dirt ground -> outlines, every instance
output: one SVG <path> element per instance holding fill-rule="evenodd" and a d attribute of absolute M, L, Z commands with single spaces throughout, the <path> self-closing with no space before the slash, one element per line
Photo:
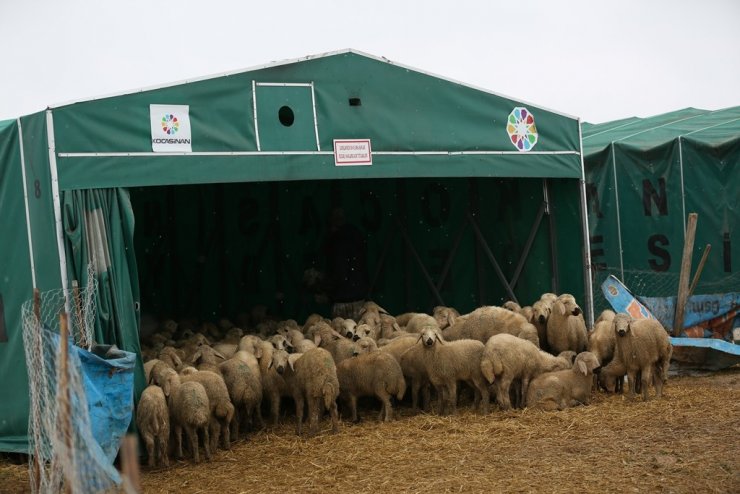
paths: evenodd
<path fill-rule="evenodd" d="M 463 404 L 454 418 L 424 414 L 412 416 L 408 407 L 397 406 L 397 420 L 390 423 L 377 423 L 375 409 L 366 409 L 361 424 L 342 423 L 340 434 L 330 434 L 328 421 L 322 422 L 323 432 L 313 438 L 295 437 L 292 413 L 279 428 L 258 432 L 233 445 L 230 451 L 220 450 L 211 461 L 197 465 L 187 461 L 175 461 L 169 469 L 142 469 L 142 493 L 305 493 L 314 492 L 357 493 L 374 492 L 595 492 L 740 493 L 740 366 L 729 370 L 697 376 L 671 377 L 662 400 L 629 400 L 625 396 L 597 394 L 591 405 L 558 412 L 520 410 L 504 413 L 497 410 L 483 417 Z M 0 492 L 28 492 L 27 465 L 16 465 L 7 456 L 0 461 Z"/>

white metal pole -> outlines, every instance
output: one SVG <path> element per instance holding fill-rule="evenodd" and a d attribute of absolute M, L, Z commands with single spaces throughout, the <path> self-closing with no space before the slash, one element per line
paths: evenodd
<path fill-rule="evenodd" d="M 32 235 L 30 216 L 28 196 L 26 171 L 22 127 L 20 117 L 17 121 L 19 137 L 19 142 L 21 166 L 23 185 L 25 212 L 29 249 L 32 283 L 33 289 L 37 288 L 35 266 Z"/>
<path fill-rule="evenodd" d="M 57 247 L 59 259 L 60 274 L 62 287 L 65 297 L 65 311 L 70 314 L 71 308 L 70 299 L 68 291 L 67 268 L 63 237 L 63 229 L 61 211 L 61 204 L 58 179 L 58 175 L 56 155 L 54 127 L 52 110 L 47 109 L 46 113 L 47 133 L 49 156 L 49 162 L 55 220 L 57 239 Z"/>
<path fill-rule="evenodd" d="M 623 253 L 621 229 L 620 206 L 619 199 L 617 174 L 616 165 L 616 150 L 613 142 L 612 141 L 611 146 L 612 161 L 614 180 L 614 189 L 616 205 L 617 233 L 618 237 L 619 255 L 620 269 L 621 281 L 624 282 L 624 272 Z"/>
<path fill-rule="evenodd" d="M 583 259 L 585 264 L 584 269 L 584 284 L 586 295 L 586 312 L 587 318 L 586 322 L 588 328 L 593 328 L 594 320 L 594 300 L 593 291 L 592 268 L 590 238 L 590 233 L 588 216 L 586 190 L 585 169 L 583 153 L 583 142 L 581 128 L 581 123 L 579 118 L 578 122 L 581 170 L 580 189 L 582 224 L 584 243 Z"/>

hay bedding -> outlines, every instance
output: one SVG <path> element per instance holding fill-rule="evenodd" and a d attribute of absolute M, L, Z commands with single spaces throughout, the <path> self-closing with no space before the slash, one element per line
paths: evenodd
<path fill-rule="evenodd" d="M 740 473 L 736 467 L 740 449 L 740 367 L 731 370 L 700 377 L 677 377 L 670 380 L 663 400 L 631 401 L 623 396 L 596 394 L 591 406 L 550 413 L 531 410 L 495 411 L 485 417 L 472 412 L 468 406 L 461 406 L 457 417 L 441 417 L 425 414 L 412 416 L 407 408 L 397 407 L 397 420 L 389 424 L 378 423 L 376 409 L 363 411 L 364 422 L 354 425 L 342 422 L 340 434 L 330 435 L 328 421 L 322 421 L 323 432 L 315 438 L 298 438 L 294 433 L 293 417 L 288 417 L 279 428 L 250 435 L 227 451 L 219 450 L 212 461 L 195 465 L 184 460 L 167 469 L 142 469 L 143 493 L 334 492 L 580 492 L 584 491 L 635 492 L 740 492 Z M 22 492 L 28 480 L 25 465 L 18 466 L 0 462 L 0 492 Z"/>

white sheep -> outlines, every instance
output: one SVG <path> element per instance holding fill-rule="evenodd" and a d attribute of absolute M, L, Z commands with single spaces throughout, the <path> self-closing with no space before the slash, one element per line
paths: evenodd
<path fill-rule="evenodd" d="M 604 310 L 597 320 L 592 331 L 588 334 L 588 351 L 594 354 L 601 364 L 604 370 L 613 359 L 616 343 L 616 335 L 613 322 L 614 313 L 610 310 Z M 605 382 L 606 374 L 602 372 L 598 377 L 601 385 L 606 388 L 607 387 Z M 616 390 L 621 392 L 622 379 L 615 381 Z"/>
<path fill-rule="evenodd" d="M 468 314 L 457 318 L 454 326 L 443 330 L 442 334 L 446 340 L 473 339 L 486 343 L 491 336 L 502 333 L 508 333 L 528 340 L 537 345 L 539 344 L 536 328 L 522 315 L 500 307 L 492 306 L 483 306 Z"/>
<path fill-rule="evenodd" d="M 544 373 L 534 379 L 530 384 L 527 396 L 527 407 L 540 408 L 547 410 L 560 410 L 579 405 L 586 405 L 590 403 L 593 379 L 593 371 L 601 366 L 598 360 L 591 352 L 582 352 L 576 356 L 572 369 Z"/>
<path fill-rule="evenodd" d="M 205 388 L 199 382 L 181 382 L 180 376 L 172 368 L 165 368 L 155 377 L 168 401 L 168 406 L 170 413 L 175 442 L 175 453 L 178 459 L 182 457 L 182 430 L 185 429 L 195 463 L 199 463 L 198 431 L 202 431 L 206 459 L 210 459 L 211 455 L 209 441 L 210 404 Z"/>
<path fill-rule="evenodd" d="M 241 356 L 233 357 L 220 364 L 220 370 L 229 393 L 230 399 L 235 408 L 234 416 L 232 421 L 231 434 L 232 440 L 238 440 L 240 423 L 243 419 L 252 426 L 255 417 L 260 427 L 264 426 L 261 413 L 262 393 L 262 386 L 260 374 L 253 371 Z"/>
<path fill-rule="evenodd" d="M 181 372 L 181 379 L 183 383 L 192 382 L 199 382 L 205 389 L 209 400 L 211 416 L 210 426 L 211 440 L 211 449 L 215 452 L 220 434 L 224 449 L 230 449 L 230 425 L 234 416 L 234 407 L 230 400 L 228 390 L 224 381 L 221 375 L 208 370 L 202 371 L 195 370 L 187 373 Z"/>
<path fill-rule="evenodd" d="M 538 337 L 540 342 L 540 348 L 547 351 L 549 348 L 547 340 L 547 323 L 552 310 L 552 301 L 544 300 L 540 299 L 532 304 L 532 313 L 530 321 L 536 328 L 538 333 Z"/>
<path fill-rule="evenodd" d="M 659 321 L 652 319 L 645 319 L 635 320 L 629 315 L 620 313 L 614 316 L 613 321 L 616 338 L 614 358 L 615 366 L 621 364 L 627 373 L 630 392 L 630 397 L 634 397 L 636 392 L 636 378 L 640 375 L 643 399 L 648 400 L 648 386 L 652 381 L 656 390 L 656 396 L 661 398 L 663 385 L 666 380 L 672 352 L 672 347 L 667 333 Z"/>
<path fill-rule="evenodd" d="M 435 319 L 440 329 L 444 330 L 445 328 L 453 326 L 458 318 L 460 317 L 460 313 L 452 307 L 440 306 L 436 306 L 433 310 L 432 315 Z"/>
<path fill-rule="evenodd" d="M 585 323 L 581 309 L 576 302 L 575 298 L 569 294 L 562 294 L 553 302 L 552 310 L 547 322 L 547 340 L 550 351 L 555 354 L 568 350 L 574 351 L 578 353 L 586 350 L 588 337 Z"/>
<path fill-rule="evenodd" d="M 490 397 L 487 385 L 481 371 L 480 365 L 484 347 L 483 343 L 477 340 L 465 339 L 446 342 L 436 325 L 424 329 L 419 337 L 425 351 L 424 362 L 430 381 L 437 391 L 439 396 L 438 413 L 443 414 L 448 409 L 452 414 L 456 414 L 457 398 L 457 381 L 466 381 L 476 392 L 476 399 L 480 399 L 480 408 L 482 413 L 487 413 Z"/>
<path fill-rule="evenodd" d="M 261 342 L 261 344 L 255 348 L 255 356 L 259 361 L 263 392 L 263 396 L 270 401 L 271 419 L 273 425 L 277 426 L 279 418 L 281 397 L 285 396 L 290 397 L 291 393 L 284 379 L 280 374 L 274 364 L 274 353 L 278 351 L 268 342 Z"/>
<path fill-rule="evenodd" d="M 502 333 L 491 337 L 486 343 L 480 362 L 481 371 L 487 382 L 495 385 L 497 401 L 501 409 L 506 410 L 511 407 L 510 393 L 512 384 L 519 381 L 520 385 L 515 396 L 515 405 L 520 406 L 524 403 L 530 381 L 538 375 L 544 372 L 570 368 L 572 364 L 569 353 L 555 357 L 539 349 L 531 342 L 506 333 Z"/>
<path fill-rule="evenodd" d="M 148 458 L 148 466 L 153 467 L 155 463 L 169 466 L 168 451 L 168 445 L 170 430 L 170 415 L 164 393 L 159 386 L 153 384 L 145 388 L 141 395 L 136 412 L 136 423 L 141 437 L 145 445 Z"/>
<path fill-rule="evenodd" d="M 289 355 L 283 351 L 277 351 L 274 356 L 276 368 L 280 369 L 294 400 L 296 408 L 296 432 L 298 436 L 302 434 L 304 403 L 308 405 L 308 420 L 309 434 L 314 436 L 318 431 L 319 416 L 324 408 L 330 412 L 333 432 L 338 432 L 338 412 L 336 402 L 340 389 L 335 363 L 331 355 L 327 350 L 320 348 L 314 348 L 303 354 L 293 354 Z"/>
<path fill-rule="evenodd" d="M 410 385 L 412 394 L 412 411 L 418 412 L 419 394 L 422 394 L 422 402 L 421 409 L 425 411 L 429 410 L 431 394 L 429 375 L 427 371 L 425 362 L 426 358 L 426 351 L 423 345 L 417 344 L 420 337 L 412 334 L 410 338 L 402 338 L 412 340 L 413 344 L 402 353 L 399 360 L 404 377 Z"/>
<path fill-rule="evenodd" d="M 406 389 L 406 385 L 400 365 L 392 355 L 376 349 L 342 361 L 337 366 L 337 375 L 340 386 L 340 393 L 347 401 L 350 407 L 353 422 L 358 422 L 357 407 L 357 401 L 359 397 L 368 396 L 376 396 L 383 404 L 378 420 L 387 421 L 392 420 L 392 409 L 390 397 L 395 395 L 398 400 L 402 399 Z"/>

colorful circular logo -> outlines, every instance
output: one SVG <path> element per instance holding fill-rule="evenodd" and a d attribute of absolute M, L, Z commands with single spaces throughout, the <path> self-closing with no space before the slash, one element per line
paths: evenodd
<path fill-rule="evenodd" d="M 172 114 L 167 113 L 163 117 L 161 123 L 162 129 L 166 134 L 171 135 L 175 134 L 179 129 L 179 123 L 177 118 Z"/>
<path fill-rule="evenodd" d="M 508 117 L 507 126 L 507 132 L 513 145 L 520 151 L 524 152 L 529 151 L 534 147 L 538 139 L 538 134 L 533 116 L 525 107 L 515 107 Z"/>

